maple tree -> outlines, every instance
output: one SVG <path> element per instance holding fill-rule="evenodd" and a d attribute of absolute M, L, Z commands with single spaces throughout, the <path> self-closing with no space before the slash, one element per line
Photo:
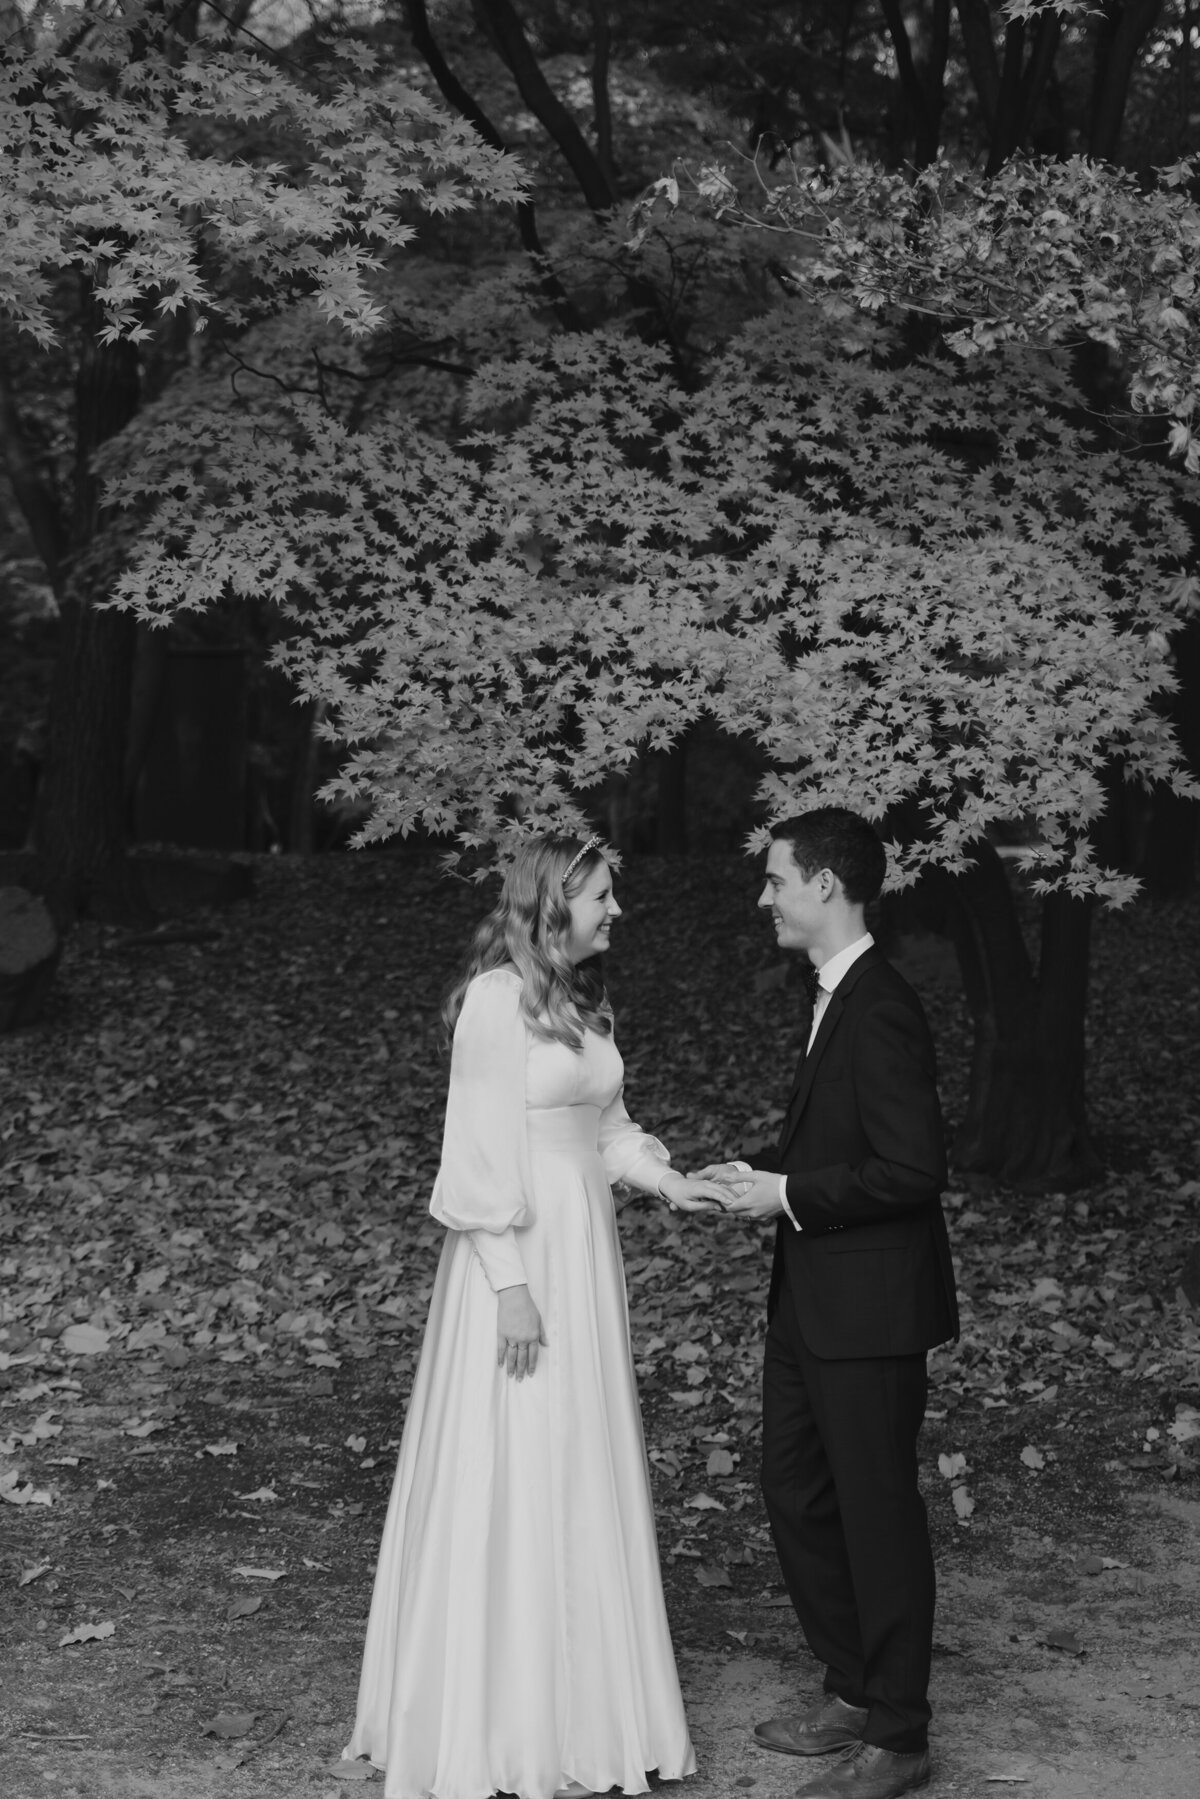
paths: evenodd
<path fill-rule="evenodd" d="M 198 7 L 171 14 L 141 0 L 113 6 L 12 8 L 0 66 L 0 142 L 9 174 L 0 203 L 0 312 L 7 322 L 0 392 L 8 470 L 61 609 L 61 638 L 35 838 L 59 902 L 75 909 L 104 894 L 123 911 L 138 906 L 124 847 L 124 765 L 134 630 L 129 617 L 101 610 L 122 550 L 92 465 L 96 449 L 125 430 L 146 398 L 160 394 L 195 357 L 199 336 L 236 336 L 252 320 L 306 306 L 353 335 L 383 318 L 373 286 L 386 261 L 411 244 L 420 216 L 520 198 L 520 178 L 514 162 L 384 69 L 366 47 L 343 38 L 300 66 L 245 36 L 246 7 L 230 31 L 220 10 Z M 49 359 L 74 358 L 74 405 L 58 425 L 57 459 L 40 445 L 18 372 L 33 345 Z"/>
<path fill-rule="evenodd" d="M 598 222 L 559 234 L 549 263 L 527 199 L 518 220 L 535 268 L 421 307 L 409 295 L 370 353 L 332 339 L 319 302 L 275 301 L 274 320 L 235 310 L 238 394 L 205 358 L 106 455 L 106 501 L 128 507 L 129 564 L 113 591 L 145 620 L 242 596 L 275 601 L 289 628 L 275 655 L 348 752 L 332 791 L 365 808 L 364 842 L 421 826 L 478 847 L 513 828 L 574 815 L 598 782 L 707 717 L 757 741 L 774 766 L 761 798 L 776 811 L 813 786 L 889 819 L 899 877 L 946 870 L 980 1033 L 977 1115 L 959 1147 L 967 1165 L 1065 1179 L 1093 1167 L 1082 1107 L 1082 1048 L 1089 896 L 1126 899 L 1132 886 L 1093 843 L 1112 773 L 1190 793 L 1162 709 L 1174 683 L 1169 636 L 1195 609 L 1179 477 L 1094 427 L 1055 319 L 1065 297 L 1069 331 L 1150 332 L 1154 355 L 1187 356 L 1190 296 L 1168 311 L 1127 304 L 1113 324 L 1087 288 L 1113 224 L 1133 220 L 1134 190 L 1088 165 L 1007 165 L 985 191 L 939 164 L 917 180 L 849 167 L 832 181 L 777 164 L 766 222 L 792 235 L 821 207 L 819 253 L 798 260 L 772 301 L 759 287 L 736 308 L 714 298 L 735 262 L 728 183 L 710 172 L 700 187 L 719 220 L 661 218 L 666 182 L 630 237 L 611 216 L 617 139 L 603 152 L 605 80 L 593 80 L 594 144 L 563 108 L 509 0 L 486 0 L 491 46 Z M 1023 819 L 1023 860 L 1045 886 L 1042 980 L 1033 980 L 987 835 Z M 1144 262 L 1129 231 L 1111 273 L 1186 281 L 1187 195 L 1164 188 Z M 505 136 L 453 68 L 420 0 L 410 0 L 410 36 L 444 94 L 500 155 Z M 960 276 L 993 279 L 968 202 L 992 206 L 993 256 L 1017 273 L 999 309 L 973 320 Z M 418 390 L 389 381 L 405 342 L 442 344 Z M 914 342 L 908 322 L 917 308 L 948 315 L 943 347 Z M 1058 197 L 1066 250 L 1050 260 L 1046 194 Z M 1074 284 L 1071 258 L 1085 241 L 1092 259 Z M 383 270 L 373 298 L 397 294 Z"/>

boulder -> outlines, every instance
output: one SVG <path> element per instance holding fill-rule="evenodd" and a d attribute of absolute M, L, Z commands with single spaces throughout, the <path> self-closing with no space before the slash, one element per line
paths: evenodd
<path fill-rule="evenodd" d="M 22 887 L 0 886 L 0 1031 L 9 1031 L 37 1021 L 52 983 L 62 943 L 46 903 Z"/>

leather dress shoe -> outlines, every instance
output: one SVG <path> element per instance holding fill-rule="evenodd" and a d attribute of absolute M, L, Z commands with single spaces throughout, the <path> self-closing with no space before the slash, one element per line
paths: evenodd
<path fill-rule="evenodd" d="M 803 1714 L 769 1720 L 755 1726 L 754 1736 L 761 1745 L 783 1753 L 808 1756 L 827 1754 L 859 1744 L 868 1718 L 867 1709 L 852 1706 L 833 1693 L 826 1693 L 819 1702 Z"/>
<path fill-rule="evenodd" d="M 876 1745 L 861 1742 L 846 1750 L 820 1774 L 796 1789 L 795 1799 L 898 1799 L 899 1795 L 924 1784 L 930 1777 L 930 1762 L 928 1749 L 910 1753 L 890 1751 Z"/>

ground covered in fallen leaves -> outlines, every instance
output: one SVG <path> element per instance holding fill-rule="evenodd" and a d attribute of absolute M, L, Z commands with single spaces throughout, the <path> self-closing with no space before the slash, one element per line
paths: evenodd
<path fill-rule="evenodd" d="M 254 898 L 219 912 L 192 914 L 158 939 L 87 925 L 71 940 L 46 1024 L 0 1043 L 0 1783 L 6 1799 L 42 1794 L 323 1796 L 343 1789 L 333 1770 L 350 1722 L 373 1559 L 441 1236 L 425 1211 L 439 1146 L 446 1067 L 437 1007 L 482 904 L 479 890 L 441 879 L 434 863 L 383 855 L 259 861 Z M 938 1652 L 958 1678 L 972 1653 L 966 1619 L 996 1619 L 980 1686 L 1108 1662 L 1131 1718 L 1111 1724 L 1116 1759 L 1137 1719 L 1161 1735 L 1166 1715 L 1200 1728 L 1200 1683 L 1187 1656 L 1200 1631 L 1200 1583 L 1172 1582 L 1162 1531 L 1200 1524 L 1200 1316 L 1180 1287 L 1200 1237 L 1200 906 L 1192 901 L 1098 921 L 1091 1026 L 1091 1106 L 1111 1175 L 1087 1193 L 1032 1199 L 955 1187 L 948 1203 L 963 1304 L 962 1341 L 935 1354 L 924 1469 L 944 1592 Z M 636 1199 L 621 1214 L 634 1333 L 673 1629 L 684 1666 L 773 1665 L 808 1692 L 814 1675 L 781 1592 L 757 1492 L 758 1378 L 770 1236 L 710 1217 L 683 1223 Z M 795 990 L 755 909 L 754 869 L 733 859 L 687 866 L 635 861 L 618 888 L 625 911 L 608 964 L 632 1114 L 666 1140 L 683 1167 L 769 1135 L 795 1059 Z M 963 1102 L 968 1023 L 943 946 L 931 939 L 896 946 L 935 1024 L 950 1119 Z M 1172 1673 L 1151 1675 L 1143 1614 Z M 746 1763 L 736 1785 L 793 1774 Z"/>

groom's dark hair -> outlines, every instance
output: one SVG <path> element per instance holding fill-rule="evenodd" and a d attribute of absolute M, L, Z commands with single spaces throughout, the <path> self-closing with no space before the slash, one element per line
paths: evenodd
<path fill-rule="evenodd" d="M 826 866 L 840 881 L 848 901 L 864 905 L 878 897 L 886 871 L 886 851 L 877 833 L 867 820 L 843 807 L 820 807 L 771 826 L 771 840 L 788 842 L 793 858 L 807 881 Z"/>

